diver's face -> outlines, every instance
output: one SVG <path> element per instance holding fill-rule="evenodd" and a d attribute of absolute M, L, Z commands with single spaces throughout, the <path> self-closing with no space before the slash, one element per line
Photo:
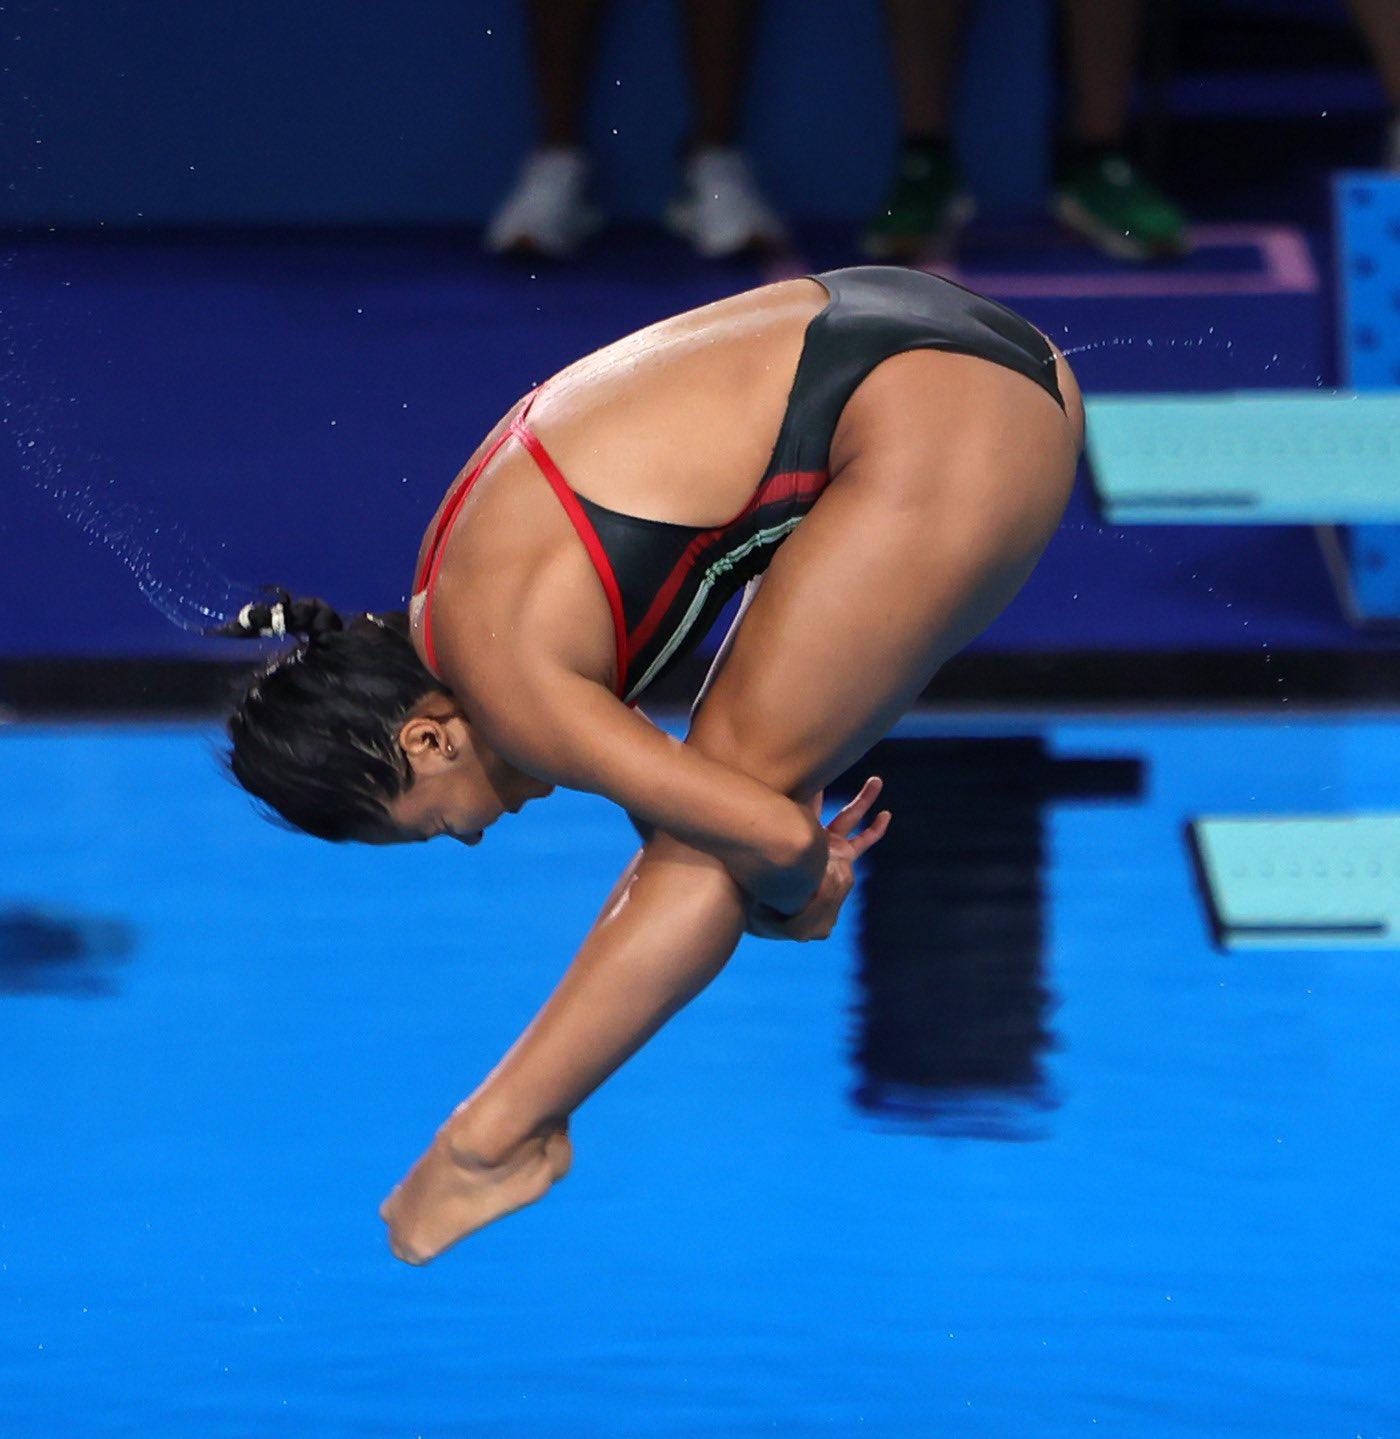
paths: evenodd
<path fill-rule="evenodd" d="M 479 844 L 485 830 L 506 812 L 517 812 L 528 800 L 548 794 L 552 788 L 508 764 L 475 734 L 450 696 L 434 695 L 422 702 L 404 722 L 398 738 L 415 775 L 410 788 L 386 806 L 392 829 L 380 842 L 398 843 L 415 842 L 445 836 L 469 845 Z"/>

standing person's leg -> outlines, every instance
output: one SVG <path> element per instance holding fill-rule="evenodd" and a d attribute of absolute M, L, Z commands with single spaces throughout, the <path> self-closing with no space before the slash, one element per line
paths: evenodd
<path fill-rule="evenodd" d="M 579 149 L 583 143 L 582 125 L 589 81 L 595 58 L 604 0 L 531 0 L 527 7 L 532 68 L 540 117 L 540 143 L 542 147 Z"/>
<path fill-rule="evenodd" d="M 871 259 L 913 258 L 937 243 L 947 243 L 974 212 L 954 160 L 951 145 L 951 118 L 955 67 L 966 9 L 965 0 L 884 0 L 900 119 L 901 139 L 894 183 L 885 205 L 867 227 L 862 246 Z"/>
<path fill-rule="evenodd" d="M 1400 171 L 1400 0 L 1350 0 L 1350 5 L 1357 22 L 1366 38 L 1393 112 L 1388 141 L 1386 162 L 1392 170 Z"/>
<path fill-rule="evenodd" d="M 1065 0 L 1066 55 L 1072 92 L 1072 106 L 1068 131 L 1073 142 L 1084 147 L 1125 148 L 1142 16 L 1141 0 Z"/>
<path fill-rule="evenodd" d="M 885 13 L 890 39 L 902 131 L 905 140 L 948 140 L 950 135 L 954 69 L 966 13 L 965 0 L 885 0 Z"/>
<path fill-rule="evenodd" d="M 486 248 L 498 252 L 518 251 L 565 257 L 600 226 L 602 216 L 588 196 L 589 164 L 583 145 L 583 122 L 604 0 L 529 0 L 528 11 L 532 71 L 540 120 L 538 145 L 525 160 L 514 186 L 488 226 L 485 237 Z"/>
<path fill-rule="evenodd" d="M 1142 19 L 1142 0 L 1063 0 L 1065 50 L 1072 94 L 1069 120 L 1057 169 L 1053 208 L 1058 218 L 1106 252 L 1120 258 L 1141 260 L 1179 255 L 1188 248 L 1185 218 L 1177 206 L 1145 178 L 1128 155 L 1128 131 Z"/>
<path fill-rule="evenodd" d="M 1366 38 L 1392 107 L 1400 113 L 1400 0 L 1349 0 L 1352 11 Z"/>
<path fill-rule="evenodd" d="M 780 246 L 786 241 L 785 227 L 763 195 L 738 143 L 757 12 L 756 0 L 683 0 L 682 14 L 694 114 L 684 167 L 684 188 L 667 209 L 667 221 L 705 257 L 716 258 L 750 249 Z"/>
<path fill-rule="evenodd" d="M 757 11 L 755 0 L 685 0 L 682 10 L 694 113 L 690 144 L 693 148 L 736 146 Z"/>

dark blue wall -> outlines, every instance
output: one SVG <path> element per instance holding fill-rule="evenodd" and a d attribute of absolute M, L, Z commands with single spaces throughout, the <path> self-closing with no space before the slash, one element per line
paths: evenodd
<path fill-rule="evenodd" d="M 573 265 L 538 270 L 489 260 L 454 233 L 347 237 L 319 235 L 111 241 L 43 236 L 15 244 L 0 279 L 0 656 L 230 653 L 170 623 L 160 606 L 223 605 L 227 614 L 267 580 L 326 598 L 344 609 L 403 606 L 422 533 L 453 474 L 515 397 L 579 355 L 659 317 L 762 282 L 761 266 L 704 264 L 678 243 L 625 234 Z M 1324 647 L 1353 645 L 1311 533 L 1301 528 L 1191 527 L 1102 532 L 1081 498 L 1027 588 L 978 646 L 1004 649 L 1096 647 Z M 1030 319 L 1071 349 L 1085 391 L 1307 388 L 1330 382 L 1327 297 L 1303 295 L 1017 302 Z M 837 237 L 813 236 L 815 269 L 852 261 Z"/>
<path fill-rule="evenodd" d="M 532 135 L 522 13 L 514 0 L 240 0 L 20 0 L 5 7 L 5 74 L 0 151 L 9 183 L 0 190 L 0 226 L 169 226 L 479 223 L 502 192 Z M 763 178 L 785 211 L 797 217 L 851 218 L 868 212 L 884 192 L 896 128 L 883 23 L 877 0 L 767 0 L 758 41 L 747 133 Z M 618 214 L 636 218 L 657 214 L 673 178 L 672 160 L 686 124 L 685 85 L 675 7 L 664 0 L 617 0 L 611 11 L 595 81 L 591 128 L 606 194 Z M 1046 0 L 980 0 L 965 55 L 961 143 L 986 211 L 1014 212 L 1037 204 L 1044 179 L 1049 17 Z"/>

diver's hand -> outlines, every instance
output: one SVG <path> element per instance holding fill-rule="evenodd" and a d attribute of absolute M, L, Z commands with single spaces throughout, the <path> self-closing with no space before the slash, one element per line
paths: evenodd
<path fill-rule="evenodd" d="M 854 862 L 884 837 L 890 821 L 890 811 L 882 810 L 862 833 L 854 835 L 881 791 L 882 779 L 870 777 L 858 793 L 826 826 L 829 842 L 828 863 L 818 891 L 804 909 L 791 917 L 753 901 L 747 908 L 746 932 L 762 938 L 803 941 L 824 939 L 830 935 L 842 907 L 854 885 Z M 823 795 L 819 792 L 811 804 L 815 813 L 820 816 Z"/>
<path fill-rule="evenodd" d="M 430 1146 L 380 1207 L 380 1216 L 389 1227 L 389 1246 L 396 1257 L 412 1265 L 424 1265 L 458 1241 L 493 1221 L 536 1201 L 569 1170 L 573 1154 L 565 1121 L 521 1141 L 507 1154 L 486 1159 L 472 1147 L 461 1122 L 464 1105 L 441 1127 Z"/>

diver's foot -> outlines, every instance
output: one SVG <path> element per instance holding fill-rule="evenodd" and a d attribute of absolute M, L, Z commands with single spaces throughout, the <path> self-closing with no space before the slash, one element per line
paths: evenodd
<path fill-rule="evenodd" d="M 469 1234 L 540 1199 L 572 1166 L 572 1149 L 566 1122 L 519 1142 L 509 1154 L 485 1160 L 463 1145 L 455 1132 L 460 1110 L 442 1128 L 427 1150 L 380 1207 L 380 1217 L 388 1227 L 390 1247 L 397 1258 L 414 1265 L 424 1265 Z"/>

